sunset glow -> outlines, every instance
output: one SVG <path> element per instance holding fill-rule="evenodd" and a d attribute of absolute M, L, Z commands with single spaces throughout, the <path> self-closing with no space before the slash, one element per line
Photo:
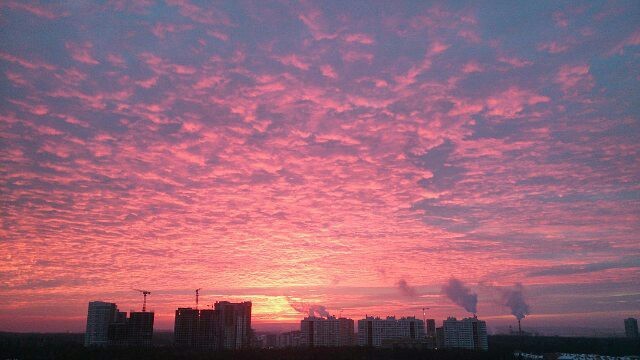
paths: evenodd
<path fill-rule="evenodd" d="M 305 314 L 300 308 L 322 304 L 330 313 L 358 319 L 368 315 L 416 315 L 439 319 L 470 314 L 443 295 L 443 284 L 456 277 L 478 295 L 478 313 L 492 328 L 516 322 L 503 300 L 504 292 L 520 283 L 532 312 L 524 321 L 529 325 L 562 325 L 569 316 L 581 326 L 617 326 L 640 310 L 640 7 L 637 2 L 507 2 L 497 9 L 490 2 L 453 5 L 418 1 L 254 1 L 190 1 L 23 2 L 10 0 L 0 3 L 0 70 L 1 81 L 0 144 L 0 331 L 83 331 L 88 300 L 115 301 L 123 311 L 142 308 L 142 296 L 131 289 L 149 289 L 148 306 L 156 312 L 155 328 L 172 329 L 175 308 L 195 305 L 194 289 L 199 288 L 201 305 L 221 300 L 253 302 L 253 327 L 294 326 Z"/>

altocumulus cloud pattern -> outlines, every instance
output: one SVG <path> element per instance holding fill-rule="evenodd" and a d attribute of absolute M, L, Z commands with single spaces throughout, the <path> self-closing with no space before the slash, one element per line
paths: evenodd
<path fill-rule="evenodd" d="M 82 330 L 87 300 L 116 300 L 123 309 L 141 306 L 133 288 L 153 289 L 149 302 L 160 328 L 172 328 L 174 308 L 192 303 L 192 289 L 203 287 L 201 302 L 220 296 L 254 301 L 255 323 L 296 321 L 301 316 L 290 303 L 324 307 L 332 313 L 344 308 L 345 316 L 418 314 L 427 303 L 436 318 L 464 312 L 441 293 L 441 286 L 455 276 L 478 293 L 478 312 L 486 319 L 512 318 L 497 289 L 510 289 L 518 282 L 526 289 L 531 312 L 553 322 L 563 313 L 599 322 L 637 310 L 640 218 L 640 109 L 640 6 L 634 1 L 476 3 L 380 2 L 181 1 L 25 2 L 8 0 L 0 3 L 0 137 L 0 185 L 2 224 L 0 236 L 0 330 Z"/>

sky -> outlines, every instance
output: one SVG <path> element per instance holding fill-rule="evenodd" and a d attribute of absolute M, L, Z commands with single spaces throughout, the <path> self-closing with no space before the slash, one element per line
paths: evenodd
<path fill-rule="evenodd" d="M 195 305 L 195 289 L 200 287 L 200 307 L 220 300 L 253 301 L 253 326 L 258 329 L 278 325 L 295 329 L 308 308 L 324 306 L 329 313 L 358 319 L 368 315 L 424 316 L 438 320 L 472 315 L 448 297 L 447 286 L 452 279 L 477 300 L 477 314 L 492 328 L 516 324 L 506 297 L 516 291 L 529 307 L 523 327 L 568 325 L 623 330 L 622 318 L 640 316 L 640 5 L 637 1 L 430 2 L 426 1 L 175 1 L 25 2 L 10 0 L 0 2 L 0 331 L 84 331 L 88 301 L 115 301 L 122 311 L 141 310 L 143 296 L 132 289 L 149 290 L 148 307 L 155 311 L 155 329 L 172 329 L 175 308 Z"/>

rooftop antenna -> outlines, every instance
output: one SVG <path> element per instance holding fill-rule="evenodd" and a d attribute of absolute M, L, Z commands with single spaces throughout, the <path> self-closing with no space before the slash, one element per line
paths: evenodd
<path fill-rule="evenodd" d="M 195 290 L 196 296 L 196 310 L 198 309 L 199 299 L 199 291 L 202 289 L 200 288 L 199 288 Z"/>
<path fill-rule="evenodd" d="M 134 289 L 132 290 L 134 290 L 142 293 L 144 298 L 142 312 L 146 312 L 146 299 L 147 295 L 151 294 L 151 292 L 146 290 Z"/>
<path fill-rule="evenodd" d="M 339 312 L 339 318 L 342 318 L 342 314 L 344 309 L 341 308 Z"/>

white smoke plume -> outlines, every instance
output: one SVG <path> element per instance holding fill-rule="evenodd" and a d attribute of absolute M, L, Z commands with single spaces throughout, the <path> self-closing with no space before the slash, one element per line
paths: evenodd
<path fill-rule="evenodd" d="M 477 294 L 472 292 L 470 288 L 466 287 L 459 279 L 451 278 L 442 288 L 442 292 L 452 301 L 456 304 L 463 307 L 467 311 L 476 315 L 477 311 Z"/>

